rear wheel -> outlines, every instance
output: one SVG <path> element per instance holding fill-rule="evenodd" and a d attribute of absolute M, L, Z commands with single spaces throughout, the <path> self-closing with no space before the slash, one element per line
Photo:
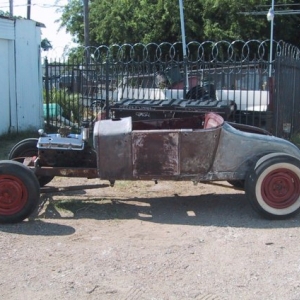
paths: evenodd
<path fill-rule="evenodd" d="M 265 160 L 250 172 L 249 173 L 246 179 L 245 186 L 246 195 L 253 208 L 260 214 L 265 217 L 275 219 L 281 219 L 289 217 L 298 212 L 300 207 L 300 161 L 297 159 L 289 156 L 279 155 Z"/>
<path fill-rule="evenodd" d="M 37 147 L 38 139 L 34 138 L 30 138 L 21 141 L 14 146 L 11 150 L 9 154 L 9 159 L 11 160 L 19 158 L 29 157 L 38 156 L 38 151 Z M 51 176 L 37 176 L 39 183 L 41 187 L 49 183 L 55 177 Z M 22 162 L 21 160 L 18 161 Z"/>
<path fill-rule="evenodd" d="M 20 163 L 18 162 L 5 160 L 7 161 L 0 161 L 0 223 L 12 223 L 19 222 L 30 216 L 38 206 L 40 195 L 40 189 L 38 181 L 36 177 L 32 171 Z"/>

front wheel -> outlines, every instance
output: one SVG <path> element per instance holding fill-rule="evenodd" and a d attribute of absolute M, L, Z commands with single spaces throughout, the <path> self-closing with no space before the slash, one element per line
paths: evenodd
<path fill-rule="evenodd" d="M 34 138 L 30 138 L 23 140 L 16 144 L 11 150 L 9 154 L 9 159 L 11 160 L 19 158 L 29 157 L 38 156 L 38 151 L 37 147 L 38 139 Z M 40 186 L 42 187 L 50 182 L 55 177 L 51 176 L 37 176 Z"/>
<path fill-rule="evenodd" d="M 299 211 L 300 205 L 300 161 L 295 158 L 283 155 L 279 155 L 265 160 L 248 173 L 245 183 L 245 189 L 246 195 L 250 203 L 257 212 L 264 217 L 272 219 L 282 219 L 290 217 Z"/>
<path fill-rule="evenodd" d="M 39 204 L 40 194 L 40 189 L 38 181 L 35 175 L 30 169 L 18 162 L 5 160 L 6 161 L 0 161 L 0 223 L 13 223 L 22 221 L 33 213 Z"/>

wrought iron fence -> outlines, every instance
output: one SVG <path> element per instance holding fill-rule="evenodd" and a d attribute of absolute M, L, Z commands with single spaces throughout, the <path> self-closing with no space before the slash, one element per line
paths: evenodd
<path fill-rule="evenodd" d="M 193 112 L 213 109 L 218 106 L 218 111 L 231 121 L 258 126 L 267 129 L 276 135 L 288 138 L 300 129 L 297 112 L 300 92 L 297 84 L 299 77 L 299 49 L 283 42 L 274 42 L 274 61 L 269 61 L 270 41 L 247 41 L 191 42 L 187 44 L 187 57 L 182 57 L 182 43 L 141 44 L 101 46 L 97 48 L 90 47 L 84 49 L 82 59 L 78 61 L 45 60 L 44 84 L 45 90 L 45 117 L 47 124 L 57 126 L 62 123 L 78 128 L 83 119 L 94 117 L 98 110 L 105 107 L 107 116 L 116 113 L 120 115 L 132 114 L 136 118 L 146 118 L 152 115 L 146 110 L 159 108 L 161 112 L 166 105 L 170 109 Z M 268 71 L 271 62 L 272 74 L 275 79 L 274 90 L 270 83 Z"/>
<path fill-rule="evenodd" d="M 288 56 L 281 56 L 276 58 L 275 69 L 276 67 L 275 85 L 275 94 L 273 106 L 274 118 L 273 126 L 275 135 L 289 139 L 295 137 L 300 146 L 300 141 L 299 137 L 300 131 L 300 88 L 299 84 L 300 80 L 300 59 L 295 60 Z"/>

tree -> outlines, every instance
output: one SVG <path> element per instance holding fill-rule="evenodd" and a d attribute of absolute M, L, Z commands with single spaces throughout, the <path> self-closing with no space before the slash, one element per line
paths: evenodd
<path fill-rule="evenodd" d="M 122 0 L 91 0 L 89 9 L 90 29 L 90 44 L 95 46 L 103 44 L 109 45 L 116 44 L 132 43 L 168 42 L 173 43 L 181 40 L 179 5 L 177 1 L 171 0 L 142 0 L 138 1 Z M 210 40 L 214 41 L 223 40 L 231 41 L 238 39 L 245 40 L 254 39 L 261 40 L 268 39 L 270 35 L 270 27 L 265 15 L 244 15 L 240 12 L 266 10 L 270 7 L 270 0 L 265 0 L 184 0 L 185 29 L 187 42 L 194 40 L 201 41 Z M 61 25 L 76 38 L 79 43 L 84 45 L 83 5 L 81 0 L 72 0 L 63 8 L 62 13 Z M 299 15 L 288 16 L 276 15 L 274 23 L 274 40 L 284 40 L 295 45 L 299 44 L 300 33 L 299 29 L 300 19 Z M 282 3 L 296 4 L 297 0 L 283 0 Z M 293 9 L 293 7 L 284 6 L 284 9 Z"/>
<path fill-rule="evenodd" d="M 9 17 L 10 15 L 10 13 L 6 11 L 7 12 L 5 12 L 1 10 L 0 11 L 0 16 Z"/>
<path fill-rule="evenodd" d="M 68 2 L 68 5 L 64 6 L 65 7 L 61 9 L 62 15 L 62 16 L 60 24 L 60 28 L 65 27 L 66 31 L 67 32 L 71 34 L 74 38 L 74 42 L 84 45 L 84 27 L 83 6 L 83 2 L 80 0 L 73 0 Z"/>
<path fill-rule="evenodd" d="M 50 41 L 46 38 L 44 38 L 41 42 L 41 47 L 44 51 L 48 51 L 48 50 L 52 49 L 52 46 Z"/>

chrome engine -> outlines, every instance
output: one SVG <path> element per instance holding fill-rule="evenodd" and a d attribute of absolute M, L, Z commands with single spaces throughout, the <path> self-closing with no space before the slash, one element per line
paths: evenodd
<path fill-rule="evenodd" d="M 70 134 L 70 128 L 60 128 L 57 134 L 47 134 L 40 132 L 40 137 L 37 144 L 39 164 L 42 166 L 61 167 L 88 167 L 86 168 L 96 167 L 96 153 L 92 147 L 88 144 L 89 136 L 89 128 L 86 126 L 82 127 L 81 134 Z"/>

